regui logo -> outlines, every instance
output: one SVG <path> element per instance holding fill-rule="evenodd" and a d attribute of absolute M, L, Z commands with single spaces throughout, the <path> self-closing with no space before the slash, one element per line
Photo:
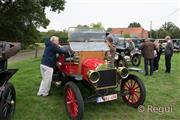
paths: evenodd
<path fill-rule="evenodd" d="M 147 112 L 156 112 L 163 113 L 172 112 L 173 111 L 172 106 L 158 106 L 148 105 Z"/>
<path fill-rule="evenodd" d="M 141 104 L 138 108 L 139 113 L 140 112 L 144 112 L 157 113 L 164 113 L 173 112 L 173 107 L 171 106 L 159 106 L 149 105 L 146 107 L 142 105 Z"/>

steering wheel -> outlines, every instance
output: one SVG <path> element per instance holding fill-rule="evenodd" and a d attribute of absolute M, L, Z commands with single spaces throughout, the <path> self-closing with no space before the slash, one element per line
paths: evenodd
<path fill-rule="evenodd" d="M 66 45 L 65 47 L 64 45 L 65 52 L 66 50 L 65 57 L 73 57 L 73 53 L 74 53 L 68 45 Z"/>

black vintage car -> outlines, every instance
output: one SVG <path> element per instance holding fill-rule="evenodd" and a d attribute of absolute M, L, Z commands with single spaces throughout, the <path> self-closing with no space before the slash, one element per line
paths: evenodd
<path fill-rule="evenodd" d="M 16 100 L 16 94 L 14 86 L 9 81 L 10 78 L 16 73 L 18 69 L 8 69 L 7 66 L 8 62 L 8 58 L 9 58 L 17 53 L 20 49 L 20 44 L 18 43 L 14 43 L 4 42 L 0 41 L 0 120 L 10 120 L 15 110 Z"/>
<path fill-rule="evenodd" d="M 176 52 L 180 52 L 180 39 L 173 39 L 174 51 Z"/>
<path fill-rule="evenodd" d="M 119 67 L 126 66 L 126 67 L 128 66 L 128 62 L 131 62 L 133 66 L 139 66 L 141 62 L 141 52 L 138 48 L 140 47 L 140 43 L 144 40 L 140 39 L 132 39 L 132 40 L 135 44 L 135 49 L 131 51 L 127 46 L 127 43 L 125 38 L 115 38 L 114 43 L 116 47 L 116 51 L 117 53 L 115 57 L 115 66 Z"/>

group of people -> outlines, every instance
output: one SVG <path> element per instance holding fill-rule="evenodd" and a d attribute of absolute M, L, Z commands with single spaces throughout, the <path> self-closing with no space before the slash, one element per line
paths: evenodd
<path fill-rule="evenodd" d="M 141 44 L 140 49 L 142 52 L 142 54 L 144 58 L 144 65 L 145 75 L 148 75 L 149 74 L 148 69 L 148 65 L 150 65 L 150 75 L 153 75 L 153 71 L 159 72 L 158 71 L 159 67 L 159 63 L 160 57 L 162 53 L 162 48 L 163 50 L 161 43 L 160 44 L 158 40 L 156 40 L 153 42 L 149 39 L 145 39 L 145 41 Z M 166 44 L 164 49 L 165 59 L 165 64 L 166 68 L 165 72 L 168 73 L 172 72 L 171 71 L 171 59 L 173 55 L 173 44 L 170 36 L 166 36 L 165 38 L 165 42 Z"/>

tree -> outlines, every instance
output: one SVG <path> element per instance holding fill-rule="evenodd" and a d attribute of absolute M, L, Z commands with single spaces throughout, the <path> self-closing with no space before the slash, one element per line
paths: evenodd
<path fill-rule="evenodd" d="M 158 31 L 156 30 L 152 30 L 149 32 L 149 36 L 152 38 L 157 39 L 158 37 Z"/>
<path fill-rule="evenodd" d="M 123 34 L 123 37 L 126 38 L 131 38 L 130 34 Z"/>
<path fill-rule="evenodd" d="M 128 28 L 137 27 L 141 27 L 140 23 L 134 22 L 132 23 L 130 23 L 128 27 Z"/>
<path fill-rule="evenodd" d="M 162 25 L 162 27 L 158 30 L 158 34 L 160 38 L 163 38 L 168 35 L 172 37 L 170 38 L 180 38 L 180 30 L 174 23 L 170 22 L 166 22 L 166 23 Z"/>
<path fill-rule="evenodd" d="M 87 25 L 79 25 L 81 24 L 77 25 L 77 27 L 81 27 L 80 28 L 82 27 L 85 28 L 89 28 L 89 26 Z"/>
<path fill-rule="evenodd" d="M 61 31 L 51 30 L 47 31 L 49 32 L 43 32 L 39 33 L 41 34 L 41 42 L 44 42 L 45 38 L 49 38 L 51 36 L 58 36 L 60 38 L 60 42 L 62 43 L 66 43 L 68 38 L 68 32 L 65 30 Z"/>
<path fill-rule="evenodd" d="M 101 22 L 96 22 L 98 23 L 91 23 L 90 26 L 91 28 L 100 29 L 104 28 Z"/>
<path fill-rule="evenodd" d="M 161 28 L 157 31 L 158 33 L 158 38 L 165 38 L 168 34 L 168 36 L 172 36 L 170 35 L 172 34 L 167 31 Z"/>
<path fill-rule="evenodd" d="M 40 32 L 36 29 L 40 27 L 46 28 L 50 21 L 46 18 L 45 9 L 45 8 L 49 7 L 51 11 L 60 13 L 60 11 L 64 10 L 64 8 L 65 0 L 0 0 L 0 39 L 2 40 L 15 41 L 26 42 L 30 42 L 32 43 L 39 39 Z"/>
<path fill-rule="evenodd" d="M 107 28 L 106 32 L 107 31 L 108 32 L 112 32 L 112 28 Z"/>

